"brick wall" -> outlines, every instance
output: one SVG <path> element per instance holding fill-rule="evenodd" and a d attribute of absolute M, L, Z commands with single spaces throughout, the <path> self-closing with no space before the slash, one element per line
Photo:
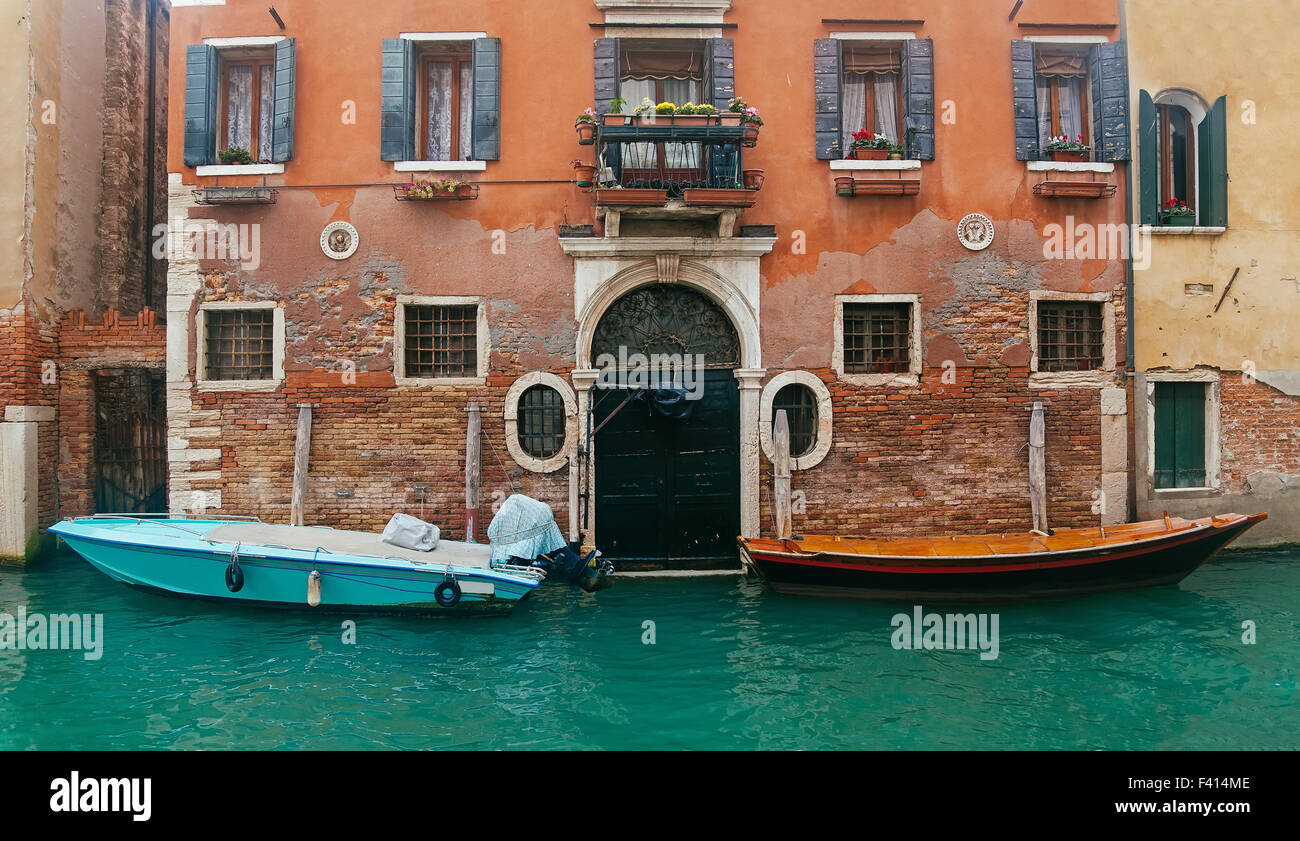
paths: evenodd
<path fill-rule="evenodd" d="M 1239 492 L 1247 490 L 1247 477 L 1258 471 L 1285 475 L 1300 483 L 1300 397 L 1292 397 L 1262 382 L 1244 380 L 1240 372 L 1223 372 L 1220 382 L 1221 463 L 1219 480 L 1226 491 Z"/>

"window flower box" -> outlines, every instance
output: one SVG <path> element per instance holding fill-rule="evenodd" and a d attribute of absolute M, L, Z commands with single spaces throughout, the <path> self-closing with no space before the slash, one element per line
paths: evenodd
<path fill-rule="evenodd" d="M 694 188 L 686 188 L 683 192 L 683 202 L 689 206 L 727 206 L 750 207 L 755 204 L 758 190 L 740 189 Z"/>
<path fill-rule="evenodd" d="M 1088 162 L 1091 148 L 1083 142 L 1083 135 L 1079 134 L 1075 140 L 1071 140 L 1065 135 L 1052 137 L 1044 149 L 1054 162 Z"/>
<path fill-rule="evenodd" d="M 196 203 L 202 205 L 272 204 L 276 203 L 277 191 L 271 187 L 261 186 L 210 186 L 197 189 L 192 191 Z"/>
<path fill-rule="evenodd" d="M 450 180 L 422 181 L 417 180 L 408 183 L 393 185 L 395 198 L 400 201 L 439 201 L 470 200 L 478 198 L 479 185 L 473 183 Z"/>
<path fill-rule="evenodd" d="M 596 202 L 599 205 L 663 206 L 667 201 L 667 189 L 631 188 L 600 188 L 595 190 Z"/>
<path fill-rule="evenodd" d="M 1195 210 L 1187 205 L 1185 201 L 1175 197 L 1167 200 L 1162 207 L 1160 214 L 1161 225 L 1169 227 L 1195 227 Z"/>

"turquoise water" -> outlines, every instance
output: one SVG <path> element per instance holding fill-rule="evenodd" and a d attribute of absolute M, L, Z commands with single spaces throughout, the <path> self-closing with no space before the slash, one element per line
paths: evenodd
<path fill-rule="evenodd" d="M 596 596 L 548 585 L 508 618 L 434 620 L 359 616 L 355 644 L 344 644 L 340 617 L 228 607 L 138 593 L 108 579 L 72 554 L 23 571 L 0 568 L 0 612 L 103 612 L 105 652 L 93 663 L 75 651 L 0 651 L 0 749 L 719 748 L 1300 748 L 1297 684 L 1300 662 L 1300 549 L 1227 552 L 1178 586 L 1033 604 L 975 608 L 999 613 L 999 658 L 981 661 L 976 651 L 893 649 L 891 616 L 912 607 L 779 596 L 744 578 L 625 580 Z M 1256 623 L 1257 644 L 1242 644 L 1244 620 Z M 642 644 L 645 620 L 654 622 L 655 645 Z"/>

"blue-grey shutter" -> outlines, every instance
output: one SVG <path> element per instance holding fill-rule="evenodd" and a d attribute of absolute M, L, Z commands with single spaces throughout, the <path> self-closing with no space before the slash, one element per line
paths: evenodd
<path fill-rule="evenodd" d="M 841 102 L 841 82 L 842 78 L 841 45 L 839 39 L 816 39 L 814 45 L 815 150 L 817 159 L 826 160 L 841 158 L 846 150 L 839 149 Z"/>
<path fill-rule="evenodd" d="M 902 142 L 909 157 L 920 160 L 933 160 L 935 155 L 935 127 L 933 42 L 930 38 L 906 40 L 902 61 L 902 92 L 905 134 Z"/>
<path fill-rule="evenodd" d="M 1128 77 L 1125 41 L 1094 45 L 1089 52 L 1089 72 L 1091 93 L 1092 139 L 1095 161 L 1129 161 L 1131 156 L 1129 130 Z"/>
<path fill-rule="evenodd" d="M 722 110 L 727 110 L 735 94 L 734 44 L 731 38 L 712 38 L 706 39 L 701 103 L 709 103 Z M 739 164 L 740 152 L 738 145 L 706 146 L 711 186 L 726 188 L 738 185 L 741 177 Z"/>
<path fill-rule="evenodd" d="M 619 38 L 600 38 L 594 40 L 594 108 L 599 114 L 610 113 L 609 102 L 620 96 L 619 61 Z M 634 107 L 640 103 L 630 103 L 629 108 Z"/>
<path fill-rule="evenodd" d="M 1013 88 L 1013 110 L 1016 159 L 1024 161 L 1039 160 L 1039 153 L 1037 102 L 1035 83 L 1035 58 L 1033 41 L 1013 41 L 1011 45 L 1011 61 Z"/>
<path fill-rule="evenodd" d="M 706 42 L 705 76 L 706 88 L 704 101 L 712 104 L 720 110 L 727 110 L 735 95 L 734 42 L 729 38 L 709 38 Z"/>
<path fill-rule="evenodd" d="M 206 44 L 193 44 L 186 47 L 186 87 L 184 111 L 185 124 L 184 135 L 184 164 L 188 166 L 208 165 L 216 162 L 217 110 L 217 83 L 218 77 L 216 48 Z"/>
<path fill-rule="evenodd" d="M 408 39 L 383 39 L 381 75 L 381 159 L 387 161 L 412 160 L 415 156 L 415 66 L 414 43 Z"/>
<path fill-rule="evenodd" d="M 472 104 L 472 159 L 477 160 L 500 160 L 500 89 L 501 73 L 500 38 L 478 38 L 473 41 L 472 66 L 473 91 Z"/>
<path fill-rule="evenodd" d="M 1227 223 L 1227 202 L 1228 174 L 1226 156 L 1226 97 L 1220 96 L 1199 125 L 1197 139 L 1199 175 L 1199 224 L 1203 226 L 1224 227 Z"/>
<path fill-rule="evenodd" d="M 276 43 L 274 66 L 274 91 L 272 133 L 272 162 L 281 163 L 293 160 L 296 65 L 296 39 L 288 38 Z"/>
<path fill-rule="evenodd" d="M 1158 182 L 1159 178 L 1158 161 L 1158 122 L 1156 109 L 1151 95 L 1145 90 L 1139 90 L 1138 144 L 1139 182 L 1138 188 L 1139 214 L 1140 223 L 1144 225 L 1159 225 L 1159 215 Z"/>

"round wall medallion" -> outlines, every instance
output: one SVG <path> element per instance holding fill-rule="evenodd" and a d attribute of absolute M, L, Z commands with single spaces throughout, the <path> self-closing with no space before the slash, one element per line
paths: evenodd
<path fill-rule="evenodd" d="M 970 213 L 963 217 L 958 224 L 957 233 L 960 243 L 966 248 L 973 251 L 983 250 L 991 244 L 994 236 L 994 227 L 990 218 L 980 213 Z"/>
<path fill-rule="evenodd" d="M 353 255 L 358 247 L 359 238 L 355 227 L 344 221 L 337 221 L 329 224 L 324 228 L 320 238 L 320 246 L 325 255 L 336 260 L 343 260 Z"/>

